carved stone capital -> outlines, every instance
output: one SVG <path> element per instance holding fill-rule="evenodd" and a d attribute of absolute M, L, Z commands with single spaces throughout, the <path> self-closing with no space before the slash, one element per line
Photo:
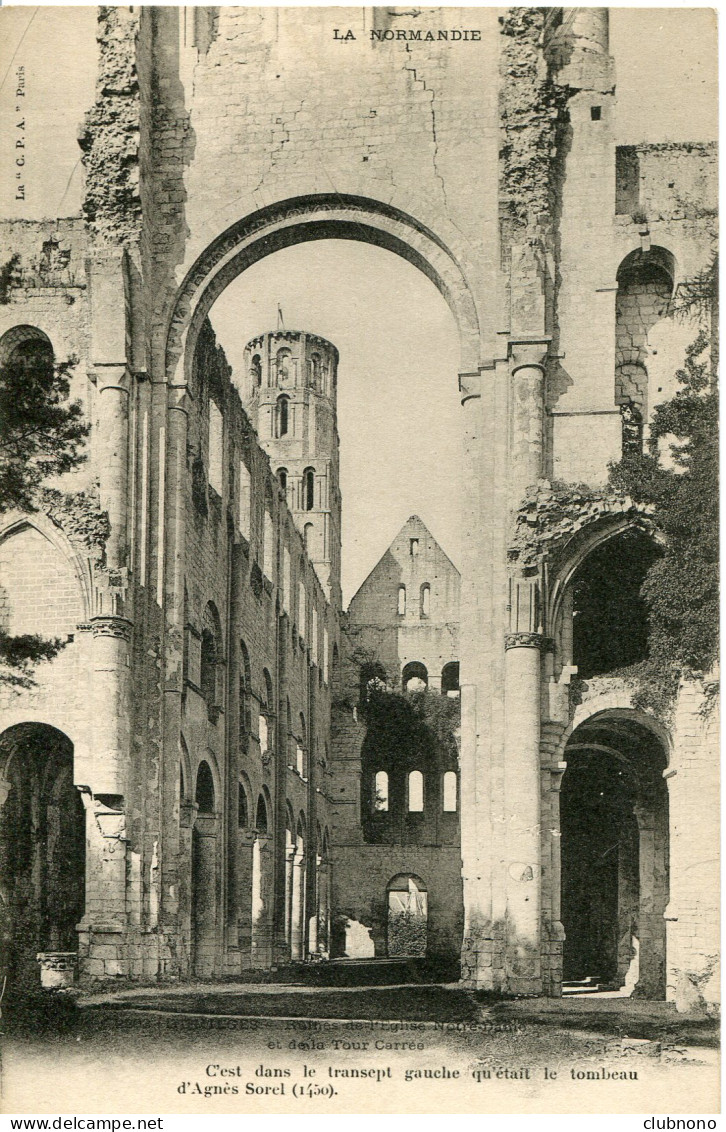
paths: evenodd
<path fill-rule="evenodd" d="M 462 404 L 466 401 L 473 398 L 477 398 L 481 396 L 482 377 L 481 371 L 459 374 L 459 387 Z"/>
<path fill-rule="evenodd" d="M 518 648 L 535 648 L 545 651 L 551 646 L 551 639 L 541 634 L 532 632 L 513 632 L 505 634 L 505 649 Z"/>
<path fill-rule="evenodd" d="M 199 806 L 196 802 L 185 800 L 180 803 L 180 828 L 189 829 L 193 827 L 197 814 Z"/>
<path fill-rule="evenodd" d="M 131 634 L 133 626 L 132 622 L 123 617 L 113 616 L 101 616 L 92 618 L 91 627 L 94 637 L 111 637 L 128 642 L 131 638 Z"/>
<path fill-rule="evenodd" d="M 100 394 L 108 390 L 117 390 L 127 395 L 131 387 L 131 372 L 125 363 L 115 364 L 97 364 L 93 365 L 92 377 Z"/>
<path fill-rule="evenodd" d="M 190 402 L 187 387 L 182 385 L 169 385 L 167 388 L 167 401 L 168 409 L 178 411 L 188 416 Z"/>
<path fill-rule="evenodd" d="M 546 359 L 551 339 L 547 337 L 528 339 L 510 339 L 508 345 L 508 356 L 512 366 L 511 371 L 513 375 L 522 369 L 538 369 L 543 372 Z"/>

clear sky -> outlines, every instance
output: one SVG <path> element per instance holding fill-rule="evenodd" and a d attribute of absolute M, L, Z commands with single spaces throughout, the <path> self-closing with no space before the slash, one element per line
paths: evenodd
<path fill-rule="evenodd" d="M 458 508 L 460 477 L 460 401 L 458 393 L 458 337 L 453 316 L 438 290 L 417 268 L 384 249 L 353 241 L 328 240 L 287 248 L 252 266 L 225 291 L 212 309 L 211 320 L 232 366 L 242 372 L 242 351 L 247 340 L 264 330 L 275 329 L 279 302 L 286 328 L 312 330 L 333 342 L 339 348 L 338 423 L 341 442 L 341 487 L 343 499 L 343 589 L 345 605 L 410 515 L 417 512 L 458 566 L 460 527 Z"/>

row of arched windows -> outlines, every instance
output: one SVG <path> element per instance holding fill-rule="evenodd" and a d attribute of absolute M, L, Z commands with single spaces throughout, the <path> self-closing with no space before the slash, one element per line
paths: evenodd
<path fill-rule="evenodd" d="M 422 618 L 428 618 L 431 614 L 431 588 L 429 583 L 423 583 L 420 588 L 419 593 L 419 616 Z M 400 584 L 398 588 L 397 599 L 397 612 L 398 616 L 405 616 L 407 611 L 407 590 L 405 584 Z"/>
<path fill-rule="evenodd" d="M 413 770 L 407 775 L 406 808 L 409 813 L 423 813 L 425 806 L 425 783 L 424 774 L 418 770 Z M 380 770 L 375 773 L 373 786 L 372 809 L 374 813 L 384 813 L 389 811 L 389 774 L 384 770 Z M 456 812 L 458 801 L 458 783 L 456 771 L 446 771 L 442 778 L 442 812 Z"/>
<path fill-rule="evenodd" d="M 270 383 L 296 384 L 297 372 L 297 362 L 292 357 L 290 349 L 286 347 L 282 347 L 277 351 L 274 366 L 270 373 Z M 307 366 L 308 382 L 311 387 L 319 391 L 323 391 L 326 383 L 327 372 L 320 354 L 313 351 Z M 256 353 L 252 357 L 250 364 L 250 379 L 253 392 L 262 386 L 262 360 L 260 354 Z"/>
<path fill-rule="evenodd" d="M 402 684 L 404 691 L 414 692 L 423 690 L 428 687 L 429 679 L 427 667 L 421 662 L 417 661 L 409 661 L 402 670 Z M 459 692 L 459 661 L 452 661 L 444 665 L 441 671 L 441 692 L 445 695 L 456 696 Z"/>
<path fill-rule="evenodd" d="M 308 467 L 302 472 L 301 493 L 301 508 L 305 511 L 313 511 L 315 504 L 315 469 L 312 467 Z M 288 489 L 288 471 L 284 466 L 277 469 L 276 475 L 282 491 L 286 494 Z"/>

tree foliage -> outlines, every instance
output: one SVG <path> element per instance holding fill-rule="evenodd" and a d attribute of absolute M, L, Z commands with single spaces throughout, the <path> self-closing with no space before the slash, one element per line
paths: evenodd
<path fill-rule="evenodd" d="M 718 559 L 719 538 L 718 481 L 718 392 L 714 376 L 714 350 L 710 330 L 716 298 L 717 273 L 715 260 L 709 269 L 681 288 L 674 314 L 701 322 L 701 328 L 687 349 L 684 366 L 676 375 L 680 387 L 672 398 L 654 408 L 647 451 L 643 455 L 631 454 L 610 467 L 610 484 L 637 502 L 653 504 L 655 523 L 664 536 L 664 551 L 647 572 L 641 590 L 649 615 L 649 658 L 639 674 L 648 700 L 672 694 L 681 675 L 703 676 L 709 672 L 717 659 L 719 614 Z"/>
<path fill-rule="evenodd" d="M 31 512 L 36 511 L 45 479 L 73 470 L 84 460 L 83 443 L 89 431 L 80 401 L 70 399 L 70 377 L 75 360 L 56 365 L 49 344 L 44 340 L 32 339 L 18 345 L 0 367 L 0 513 L 16 510 Z M 0 628 L 0 685 L 13 688 L 27 688 L 33 686 L 33 672 L 35 665 L 56 655 L 65 643 L 58 639 L 49 640 L 34 634 L 12 635 Z"/>
<path fill-rule="evenodd" d="M 0 510 L 36 510 L 36 493 L 45 479 L 70 471 L 86 459 L 81 446 L 89 431 L 80 401 L 70 401 L 70 375 L 74 361 L 55 365 L 44 343 L 31 342 L 14 351 L 10 359 L 0 367 Z"/>
<path fill-rule="evenodd" d="M 369 685 L 366 701 L 362 708 L 367 726 L 367 739 L 381 752 L 387 751 L 405 758 L 407 753 L 417 756 L 425 751 L 434 754 L 438 751 L 445 752 L 454 761 L 457 757 L 456 732 L 460 724 L 460 702 L 458 698 L 450 698 L 436 691 L 426 689 L 409 692 L 392 690 L 384 685 Z"/>

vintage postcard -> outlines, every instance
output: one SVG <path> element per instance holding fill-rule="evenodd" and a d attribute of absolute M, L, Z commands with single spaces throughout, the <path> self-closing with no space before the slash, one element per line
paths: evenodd
<path fill-rule="evenodd" d="M 140 6 L 0 8 L 0 927 L 2 935 L 2 1104 L 5 1114 L 144 1114 L 143 1129 L 169 1114 L 376 1113 L 714 1113 L 718 1111 L 718 881 L 717 80 L 715 11 L 704 8 Z"/>

